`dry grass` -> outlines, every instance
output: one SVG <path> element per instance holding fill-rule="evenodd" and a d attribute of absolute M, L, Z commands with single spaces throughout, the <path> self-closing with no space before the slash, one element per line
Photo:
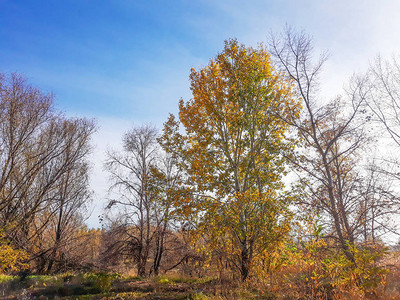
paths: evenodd
<path fill-rule="evenodd" d="M 303 266 L 296 264 L 290 265 L 275 271 L 271 276 L 258 276 L 257 280 L 253 277 L 244 283 L 231 279 L 218 279 L 210 277 L 197 278 L 182 276 L 176 273 L 146 279 L 133 276 L 118 276 L 111 274 L 78 274 L 70 273 L 53 276 L 32 276 L 23 281 L 16 277 L 3 276 L 0 281 L 1 299 L 20 299 L 24 296 L 28 299 L 144 299 L 158 299 L 162 300 L 175 299 L 190 299 L 194 300 L 211 299 L 275 299 L 279 300 L 310 299 L 347 299 L 352 300 L 375 299 L 400 299 L 400 252 L 391 252 L 380 261 L 380 265 L 386 267 L 389 271 L 384 277 L 383 284 L 379 286 L 372 292 L 363 293 L 356 286 L 346 285 L 339 287 L 333 287 L 330 282 L 319 281 L 313 277 L 312 268 L 308 269 Z"/>

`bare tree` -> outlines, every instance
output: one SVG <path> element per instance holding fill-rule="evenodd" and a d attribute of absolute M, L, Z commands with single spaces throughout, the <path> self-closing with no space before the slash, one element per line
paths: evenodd
<path fill-rule="evenodd" d="M 150 126 L 141 126 L 133 129 L 124 136 L 123 143 L 124 149 L 123 153 L 113 152 L 108 152 L 108 158 L 105 164 L 106 168 L 110 173 L 112 183 L 111 190 L 117 190 L 121 198 L 111 200 L 108 206 L 108 209 L 117 204 L 123 207 L 122 224 L 127 230 L 129 238 L 128 242 L 130 246 L 130 255 L 134 257 L 137 264 L 137 272 L 139 276 L 146 276 L 148 273 L 146 268 L 149 258 L 150 252 L 155 234 L 154 227 L 154 197 L 150 187 L 151 169 L 159 154 L 159 148 L 157 142 L 157 133 L 156 129 Z"/>
<path fill-rule="evenodd" d="M 82 119 L 68 119 L 62 115 L 55 112 L 52 107 L 53 95 L 47 95 L 27 84 L 23 77 L 16 74 L 1 77 L 0 102 L 0 164 L 1 168 L 0 179 L 0 225 L 14 245 L 28 252 L 31 256 L 31 260 L 36 262 L 39 270 L 43 269 L 50 258 L 50 253 L 54 253 L 60 245 L 60 240 L 66 237 L 68 233 L 62 231 L 61 227 L 67 227 L 72 224 L 72 219 L 77 220 L 88 198 L 82 194 L 88 195 L 88 171 L 86 158 L 90 149 L 90 137 L 96 128 L 93 121 Z M 78 188 L 85 193 L 68 192 Z M 57 228 L 54 232 L 50 229 L 55 222 Z M 47 242 L 53 238 L 57 241 L 51 245 Z"/>
<path fill-rule="evenodd" d="M 382 165 L 379 159 L 375 159 L 366 166 L 367 171 L 364 176 L 360 176 L 355 189 L 355 192 L 360 199 L 358 209 L 358 214 L 356 234 L 362 237 L 365 242 L 371 241 L 374 243 L 380 240 L 388 233 L 395 233 L 396 227 L 394 220 L 400 209 L 400 203 L 398 199 L 398 191 L 396 191 L 397 182 L 388 172 L 382 172 Z"/>
<path fill-rule="evenodd" d="M 74 237 L 74 232 L 82 227 L 84 216 L 82 215 L 91 199 L 91 192 L 89 189 L 88 174 L 89 166 L 86 158 L 90 150 L 89 140 L 94 128 L 94 124 L 88 120 L 76 119 L 78 120 L 65 121 L 63 125 L 66 134 L 65 141 L 66 144 L 64 153 L 59 158 L 58 166 L 66 165 L 66 169 L 54 190 L 52 204 L 50 209 L 56 213 L 50 224 L 54 231 L 52 251 L 47 268 L 47 272 L 52 269 L 54 261 L 62 262 L 65 255 L 62 250 L 66 244 L 70 242 Z"/>
<path fill-rule="evenodd" d="M 297 95 L 303 102 L 303 113 L 299 121 L 287 120 L 296 130 L 301 143 L 301 147 L 291 160 L 300 174 L 301 180 L 308 190 L 308 198 L 301 201 L 309 208 L 316 209 L 330 219 L 329 223 L 333 231 L 333 237 L 337 240 L 343 252 L 350 261 L 355 263 L 355 257 L 351 249 L 357 238 L 357 233 L 361 226 L 359 205 L 362 201 L 358 188 L 364 188 L 360 183 L 364 172 L 359 168 L 361 164 L 360 155 L 368 143 L 368 137 L 365 131 L 365 118 L 359 117 L 364 114 L 364 102 L 368 91 L 362 79 L 354 77 L 344 96 L 330 101 L 324 101 L 319 91 L 319 78 L 323 65 L 327 58 L 327 54 L 322 54 L 316 62 L 314 59 L 311 39 L 303 33 L 295 33 L 289 27 L 282 36 L 272 36 L 270 44 L 270 50 L 278 65 L 287 75 L 293 83 Z"/>
<path fill-rule="evenodd" d="M 399 56 L 394 56 L 389 60 L 385 60 L 379 56 L 371 63 L 368 71 L 365 75 L 366 84 L 369 88 L 366 100 L 367 106 L 372 113 L 370 117 L 371 122 L 374 126 L 380 145 L 377 158 L 373 170 L 381 178 L 386 178 L 386 185 L 391 185 L 391 188 L 385 194 L 386 203 L 391 203 L 391 207 L 390 211 L 392 217 L 399 212 L 400 203 L 398 195 L 399 191 L 396 187 L 400 178 L 400 161 L 398 157 L 397 152 L 400 146 L 400 71 Z M 390 221 L 377 220 L 382 230 L 398 234 L 395 223 Z M 390 219 L 388 215 L 386 218 Z"/>
<path fill-rule="evenodd" d="M 157 140 L 158 135 L 156 129 L 150 126 L 139 126 L 126 133 L 123 140 L 124 144 L 124 152 L 109 152 L 105 166 L 110 173 L 112 182 L 111 191 L 118 192 L 119 198 L 110 201 L 108 207 L 118 206 L 122 209 L 112 221 L 110 230 L 117 236 L 108 246 L 109 254 L 113 253 L 133 259 L 137 266 L 138 276 L 158 275 L 160 271 L 170 270 L 178 266 L 182 262 L 186 247 L 177 236 L 176 232 L 180 224 L 176 219 L 174 203 L 175 198 L 182 196 L 179 187 L 182 182 L 182 175 L 177 165 L 176 158 L 162 152 Z"/>
<path fill-rule="evenodd" d="M 397 146 L 400 146 L 400 67 L 397 57 L 393 57 L 391 61 L 382 59 L 381 57 L 377 57 L 371 65 L 366 77 L 368 78 L 370 87 L 367 102 L 368 106 L 372 111 L 377 120 L 382 124 L 384 128 Z"/>

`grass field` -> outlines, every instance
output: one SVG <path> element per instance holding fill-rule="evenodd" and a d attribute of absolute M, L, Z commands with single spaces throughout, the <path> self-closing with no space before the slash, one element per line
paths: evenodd
<path fill-rule="evenodd" d="M 242 287 L 238 290 L 234 284 L 221 282 L 212 278 L 202 278 L 198 279 L 179 277 L 167 276 L 161 276 L 148 279 L 133 277 L 123 277 L 117 274 L 97 273 L 78 274 L 68 273 L 52 276 L 29 276 L 22 278 L 15 276 L 0 276 L 0 299 L 158 299 L 162 300 L 171 299 L 192 299 L 196 300 L 205 299 L 274 299 L 258 291 L 248 291 Z"/>
<path fill-rule="evenodd" d="M 15 276 L 0 275 L 0 299 L 122 299 L 156 299 L 160 300 L 187 299 L 197 300 L 206 299 L 272 299 L 283 300 L 306 299 L 319 299 L 309 295 L 305 289 L 301 290 L 302 282 L 290 281 L 292 285 L 284 284 L 284 278 L 291 274 L 280 273 L 279 278 L 273 277 L 281 284 L 257 284 L 253 282 L 240 283 L 232 280 L 221 280 L 211 277 L 195 278 L 176 275 L 172 274 L 148 278 L 142 278 L 135 276 L 124 276 L 120 274 L 103 272 L 91 273 L 68 272 L 57 275 L 32 275 L 23 277 Z M 375 299 L 387 299 L 400 300 L 400 260 L 399 252 L 393 252 L 381 262 L 389 269 L 385 277 L 384 284 L 376 289 L 376 293 L 368 294 L 353 293 L 349 290 L 324 299 Z M 297 282 L 299 286 L 293 286 Z"/>

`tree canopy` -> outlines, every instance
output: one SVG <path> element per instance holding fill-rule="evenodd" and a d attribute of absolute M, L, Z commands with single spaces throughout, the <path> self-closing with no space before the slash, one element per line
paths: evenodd
<path fill-rule="evenodd" d="M 196 213 L 202 216 L 198 224 L 209 236 L 216 248 L 230 256 L 232 265 L 239 269 L 243 280 L 247 278 L 253 258 L 277 243 L 288 231 L 285 213 L 286 199 L 280 192 L 283 186 L 282 179 L 285 173 L 285 163 L 292 146 L 289 137 L 289 126 L 282 116 L 289 118 L 296 118 L 302 108 L 293 96 L 290 83 L 273 68 L 268 53 L 264 47 L 248 48 L 234 40 L 227 40 L 223 51 L 205 67 L 197 71 L 193 68 L 190 76 L 193 98 L 186 102 L 181 100 L 179 106 L 179 119 L 185 130 L 185 134 L 181 135 L 176 130 L 177 124 L 172 115 L 166 125 L 162 141 L 167 152 L 177 151 L 182 158 L 196 197 L 197 207 Z M 175 138 L 180 142 L 172 143 Z"/>

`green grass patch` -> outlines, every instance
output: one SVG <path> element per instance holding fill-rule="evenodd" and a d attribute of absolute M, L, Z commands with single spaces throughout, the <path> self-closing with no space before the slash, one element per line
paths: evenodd
<path fill-rule="evenodd" d="M 128 276 L 124 276 L 121 278 L 122 280 L 131 281 L 139 281 L 144 279 L 143 277 L 132 275 Z"/>
<path fill-rule="evenodd" d="M 181 283 L 194 284 L 204 284 L 212 281 L 215 278 L 209 277 L 197 278 L 189 277 L 175 276 L 161 275 L 163 276 L 158 276 L 154 278 L 155 282 L 157 282 L 165 284 Z"/>
<path fill-rule="evenodd" d="M 0 284 L 6 283 L 19 278 L 17 277 L 19 276 L 13 276 L 0 274 Z"/>
<path fill-rule="evenodd" d="M 32 275 L 22 278 L 15 276 L 0 275 L 0 290 L 3 295 L 20 295 L 28 291 L 32 296 L 37 297 L 44 296 L 50 299 L 58 297 L 71 297 L 76 299 L 76 297 L 87 296 L 88 300 L 90 295 L 94 295 L 98 296 L 99 294 L 108 293 L 112 290 L 112 283 L 121 278 L 121 274 L 107 273 L 91 273 L 77 274 L 69 272 L 63 274 L 53 275 Z"/>
<path fill-rule="evenodd" d="M 208 296 L 200 292 L 201 293 L 196 293 L 189 296 L 189 299 L 192 300 L 204 300 L 213 299 Z"/>
<path fill-rule="evenodd" d="M 63 274 L 53 275 L 33 275 L 25 277 L 22 279 L 17 276 L 0 276 L 0 291 L 3 295 L 12 297 L 16 299 L 22 295 L 28 294 L 36 299 L 43 297 L 50 299 L 161 299 L 192 299 L 196 300 L 211 299 L 203 289 L 203 284 L 213 284 L 214 279 L 210 277 L 200 278 L 196 278 L 177 276 L 167 276 L 165 275 L 152 278 L 142 278 L 135 276 L 123 277 L 119 274 L 109 273 L 104 272 L 98 273 L 76 273 L 68 272 Z"/>

